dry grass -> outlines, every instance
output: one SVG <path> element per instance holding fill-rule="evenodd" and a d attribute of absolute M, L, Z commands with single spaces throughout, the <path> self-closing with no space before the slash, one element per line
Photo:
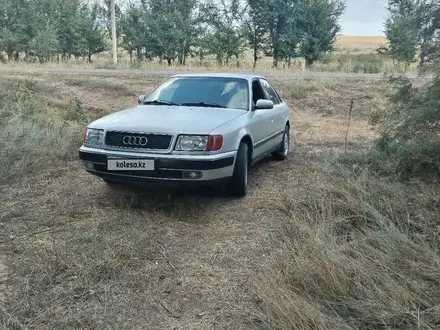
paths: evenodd
<path fill-rule="evenodd" d="M 377 112 L 381 112 L 386 111 L 387 103 L 387 97 L 391 90 L 386 81 L 358 81 L 348 82 L 344 80 L 334 79 L 309 79 L 304 81 L 300 79 L 276 79 L 273 82 L 279 92 L 288 100 L 289 104 L 295 111 L 318 114 L 332 117 L 339 116 L 343 117 L 347 115 L 351 99 L 355 99 L 354 112 L 354 116 L 365 119 L 368 119 Z"/>
<path fill-rule="evenodd" d="M 0 185 L 5 180 L 34 174 L 36 166 L 41 171 L 48 170 L 51 166 L 56 167 L 72 159 L 72 152 L 78 145 L 78 140 L 81 136 L 82 126 L 78 121 L 81 114 L 78 107 L 72 104 L 66 104 L 65 113 L 59 113 L 38 96 L 39 91 L 34 81 L 27 79 L 21 81 L 9 80 L 0 80 L 0 87 L 2 92 L 0 96 L 0 116 L 1 120 L 0 127 L 0 145 L 1 149 L 0 168 Z"/>
<path fill-rule="evenodd" d="M 382 180 L 366 168 L 359 169 L 354 175 L 338 164 L 333 154 L 322 174 L 306 178 L 312 182 L 303 183 L 306 188 L 299 196 L 283 196 L 281 208 L 290 218 L 280 238 L 281 244 L 272 261 L 264 267 L 264 271 L 256 285 L 262 300 L 263 319 L 269 328 L 282 329 L 437 329 L 440 324 L 440 259 L 438 245 L 440 238 L 435 222 L 438 215 L 438 188 L 420 184 L 409 187 L 392 180 Z"/>
<path fill-rule="evenodd" d="M 155 60 L 148 62 L 130 62 L 122 53 L 116 66 L 111 61 L 111 57 L 103 54 L 93 64 L 89 64 L 81 60 L 57 63 L 53 62 L 41 64 L 25 63 L 27 62 L 0 64 L 0 66 L 13 67 L 13 66 L 26 67 L 62 68 L 103 69 L 119 69 L 165 71 L 169 70 L 178 71 L 193 71 L 204 72 L 208 71 L 235 72 L 251 71 L 266 72 L 283 72 L 287 71 L 294 72 L 334 72 L 361 73 L 364 71 L 359 68 L 359 63 L 367 62 L 362 56 L 368 55 L 381 64 L 376 71 L 364 73 L 378 73 L 403 72 L 403 67 L 395 63 L 387 56 L 376 55 L 374 51 L 370 52 L 357 52 L 348 50 L 344 50 L 340 52 L 338 51 L 327 56 L 310 67 L 305 67 L 305 62 L 301 59 L 292 60 L 290 68 L 286 63 L 280 63 L 279 68 L 273 68 L 271 57 L 262 57 L 258 62 L 256 68 L 253 67 L 253 63 L 250 56 L 246 54 L 241 58 L 238 66 L 234 63 L 227 65 L 218 65 L 213 58 L 209 58 L 202 63 L 195 59 L 189 59 L 186 66 L 182 66 L 175 63 L 171 66 L 164 64 L 160 64 Z M 412 73 L 416 72 L 416 68 L 413 64 L 407 71 Z"/>
<path fill-rule="evenodd" d="M 13 329 L 306 329 L 350 328 L 375 329 L 426 329 L 439 327 L 439 293 L 438 206 L 439 186 L 416 183 L 403 185 L 391 177 L 379 177 L 373 171 L 379 160 L 373 158 L 363 164 L 350 157 L 342 157 L 350 99 L 355 98 L 354 118 L 349 131 L 349 151 L 363 153 L 378 134 L 369 123 L 374 112 L 386 111 L 386 84 L 361 81 L 302 80 L 274 79 L 274 84 L 292 107 L 293 126 L 292 137 L 296 143 L 295 153 L 285 162 L 264 161 L 250 171 L 250 195 L 244 199 L 232 199 L 214 191 L 153 192 L 126 189 L 112 190 L 99 180 L 85 172 L 77 159 L 78 139 L 63 147 L 64 159 L 52 151 L 54 135 L 38 146 L 45 158 L 30 154 L 22 158 L 33 159 L 34 163 L 7 163 L 6 171 L 17 173 L 0 186 L 0 292 L 0 328 Z M 92 76 L 45 74 L 0 76 L 0 84 L 5 87 L 12 80 L 35 90 L 32 100 L 41 115 L 50 119 L 50 130 L 65 121 L 80 126 L 96 117 L 136 104 L 136 95 L 149 92 L 166 77 L 118 76 L 106 75 Z M 24 111 L 17 105 L 30 103 L 10 102 L 4 109 Z M 21 145 L 10 144 L 13 152 L 22 153 Z M 9 136 L 2 134 L 0 142 L 4 146 Z M 368 160 L 363 154 L 357 158 Z"/>

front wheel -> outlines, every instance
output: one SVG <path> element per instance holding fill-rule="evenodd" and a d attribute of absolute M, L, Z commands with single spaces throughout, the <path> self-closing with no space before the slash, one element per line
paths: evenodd
<path fill-rule="evenodd" d="M 290 139 L 289 126 L 287 125 L 286 124 L 285 129 L 283 135 L 283 139 L 279 149 L 276 151 L 272 153 L 272 158 L 275 160 L 282 160 L 286 159 L 288 154 L 290 150 Z"/>
<path fill-rule="evenodd" d="M 231 195 L 238 197 L 243 197 L 247 195 L 248 189 L 248 170 L 249 166 L 248 157 L 248 145 L 245 143 L 241 143 L 238 150 L 235 164 L 233 176 L 231 181 L 227 187 L 227 192 Z"/>

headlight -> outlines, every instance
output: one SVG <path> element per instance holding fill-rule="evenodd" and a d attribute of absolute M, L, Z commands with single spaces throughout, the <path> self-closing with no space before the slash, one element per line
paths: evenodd
<path fill-rule="evenodd" d="M 175 149 L 177 151 L 205 151 L 207 146 L 208 138 L 208 136 L 189 136 L 181 135 L 178 139 Z"/>
<path fill-rule="evenodd" d="M 85 146 L 95 147 L 104 145 L 104 130 L 86 128 L 85 132 L 84 133 L 84 140 L 83 142 Z"/>

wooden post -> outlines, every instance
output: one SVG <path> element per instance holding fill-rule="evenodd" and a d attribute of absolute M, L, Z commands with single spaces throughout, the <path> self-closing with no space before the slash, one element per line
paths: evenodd
<path fill-rule="evenodd" d="M 117 43 L 116 24 L 116 19 L 115 4 L 115 0 L 111 0 L 111 15 L 112 35 L 113 55 L 113 63 L 116 64 L 117 64 Z"/>

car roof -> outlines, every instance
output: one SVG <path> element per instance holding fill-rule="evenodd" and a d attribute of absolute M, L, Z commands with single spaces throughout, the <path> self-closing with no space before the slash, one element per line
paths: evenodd
<path fill-rule="evenodd" d="M 201 73 L 185 73 L 173 75 L 172 77 L 202 77 L 223 78 L 235 78 L 242 79 L 251 80 L 255 78 L 261 78 L 265 79 L 265 77 L 258 75 L 250 73 L 225 72 L 205 72 Z"/>

